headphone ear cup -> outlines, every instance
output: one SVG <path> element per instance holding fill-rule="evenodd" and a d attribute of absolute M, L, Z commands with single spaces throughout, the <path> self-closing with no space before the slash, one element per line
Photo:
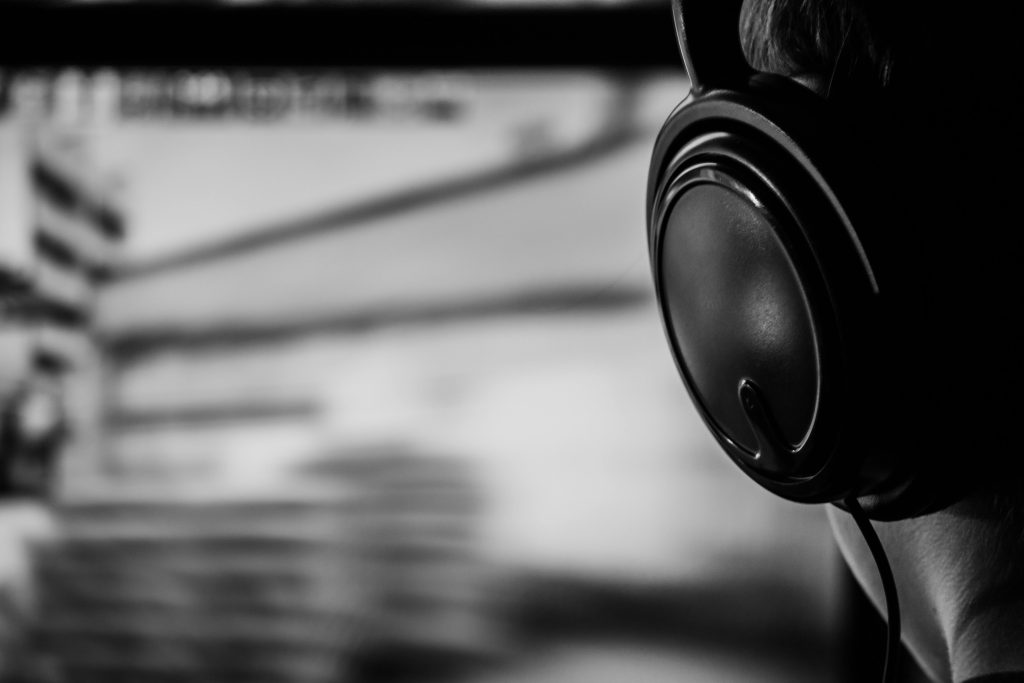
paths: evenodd
<path fill-rule="evenodd" d="M 706 425 L 732 460 L 759 484 L 785 498 L 808 503 L 834 502 L 858 495 L 870 515 L 878 519 L 914 516 L 952 499 L 937 469 L 922 474 L 921 435 L 906 418 L 928 411 L 927 400 L 913 403 L 917 381 L 927 375 L 915 366 L 908 319 L 900 318 L 921 283 L 905 275 L 910 242 L 889 250 L 896 222 L 906 217 L 881 194 L 899 190 L 896 182 L 865 188 L 865 178 L 878 178 L 876 160 L 868 129 L 855 130 L 808 89 L 784 79 L 758 74 L 745 87 L 693 95 L 668 118 L 656 142 L 648 179 L 648 236 L 654 281 L 667 336 L 683 381 Z"/>

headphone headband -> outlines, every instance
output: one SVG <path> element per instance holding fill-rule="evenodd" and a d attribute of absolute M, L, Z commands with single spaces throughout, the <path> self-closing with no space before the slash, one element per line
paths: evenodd
<path fill-rule="evenodd" d="M 739 38 L 739 21 L 743 0 L 672 0 L 673 20 L 680 52 L 694 93 L 700 93 L 710 88 L 727 87 L 744 82 L 753 73 L 744 56 Z M 691 31 L 687 27 L 700 27 Z"/>

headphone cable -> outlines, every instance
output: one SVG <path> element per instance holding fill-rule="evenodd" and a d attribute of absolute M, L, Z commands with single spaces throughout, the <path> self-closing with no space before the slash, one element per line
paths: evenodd
<path fill-rule="evenodd" d="M 877 567 L 883 588 L 887 615 L 887 632 L 885 661 L 882 679 L 883 683 L 896 683 L 896 673 L 901 645 L 901 633 L 900 616 L 897 591 L 891 568 L 880 541 L 867 516 L 855 496 L 850 496 L 844 502 L 866 541 Z"/>

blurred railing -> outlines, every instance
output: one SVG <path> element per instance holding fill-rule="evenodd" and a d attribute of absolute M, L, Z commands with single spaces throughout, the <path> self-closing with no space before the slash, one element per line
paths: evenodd
<path fill-rule="evenodd" d="M 64 541 L 41 558 L 39 573 L 42 599 L 32 652 L 21 669 L 22 680 L 76 683 L 131 681 L 272 681 L 307 683 L 351 680 L 350 665 L 367 651 L 400 647 L 482 654 L 496 644 L 482 625 L 484 586 L 471 580 L 485 575 L 468 551 L 465 534 L 473 529 L 472 507 L 450 502 L 472 499 L 468 485 L 457 463 L 393 451 L 352 457 L 316 471 L 320 485 L 296 486 L 285 496 L 252 500 L 133 499 L 81 501 L 59 508 Z M 471 629 L 455 630 L 448 615 L 477 621 Z M 450 519 L 431 530 L 423 525 L 431 516 Z"/>

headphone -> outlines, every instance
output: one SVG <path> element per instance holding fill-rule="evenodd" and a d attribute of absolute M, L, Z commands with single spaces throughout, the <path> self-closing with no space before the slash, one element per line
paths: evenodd
<path fill-rule="evenodd" d="M 679 48 L 692 86 L 688 97 L 671 113 L 657 137 L 648 176 L 647 219 L 649 254 L 660 313 L 678 370 L 701 417 L 727 455 L 753 480 L 778 496 L 804 503 L 833 503 L 846 509 L 853 500 L 871 519 L 905 519 L 945 507 L 962 495 L 963 486 L 944 464 L 946 448 L 932 427 L 941 414 L 921 303 L 928 282 L 915 263 L 913 238 L 906 236 L 913 212 L 901 174 L 914 151 L 901 148 L 884 106 L 842 107 L 789 78 L 752 70 L 743 54 L 738 33 L 742 0 L 673 0 L 672 10 Z"/>

